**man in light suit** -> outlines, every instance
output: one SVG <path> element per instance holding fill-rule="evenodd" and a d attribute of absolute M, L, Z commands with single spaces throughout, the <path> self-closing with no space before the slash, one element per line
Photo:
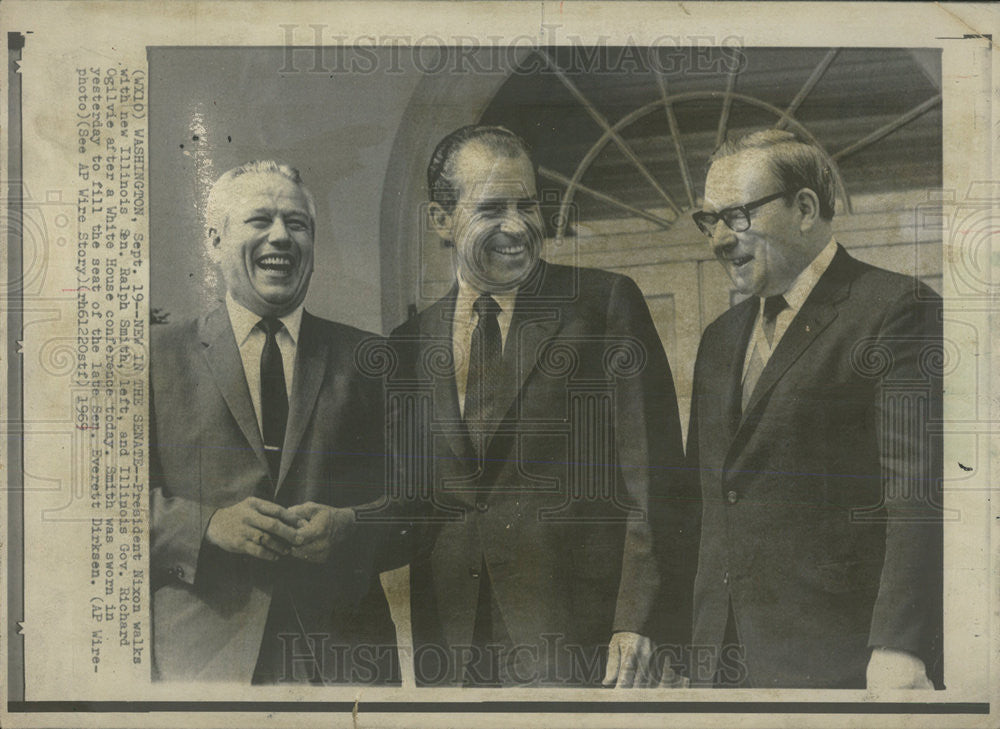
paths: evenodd
<path fill-rule="evenodd" d="M 372 556 L 380 534 L 378 526 L 355 524 L 353 507 L 371 501 L 383 491 L 381 390 L 355 371 L 354 352 L 367 335 L 351 327 L 314 317 L 302 308 L 313 267 L 315 204 L 294 169 L 271 161 L 255 161 L 226 172 L 214 185 L 208 203 L 208 250 L 226 286 L 225 301 L 199 319 L 154 330 L 151 380 L 152 398 L 151 479 L 154 669 L 157 678 L 268 683 L 289 681 L 386 683 L 398 680 L 393 629 Z"/>
<path fill-rule="evenodd" d="M 664 638 L 653 623 L 667 616 L 655 602 L 661 588 L 668 590 L 671 608 L 683 614 L 686 599 L 679 585 L 668 584 L 661 571 L 671 526 L 661 517 L 671 508 L 671 487 L 684 477 L 676 398 L 666 357 L 641 292 L 630 278 L 603 271 L 555 265 L 540 260 L 543 232 L 533 163 L 524 140 L 502 127 L 469 126 L 448 135 L 436 148 L 428 169 L 430 223 L 445 244 L 452 247 L 456 277 L 450 293 L 392 333 L 399 364 L 387 387 L 404 390 L 397 404 L 395 441 L 401 492 L 416 508 L 411 577 L 412 620 L 417 681 L 426 685 L 642 685 L 650 680 L 651 637 Z"/>
<path fill-rule="evenodd" d="M 941 443 L 931 424 L 941 419 L 941 299 L 917 280 L 854 260 L 833 238 L 834 184 L 822 151 L 787 132 L 769 129 L 724 144 L 711 158 L 702 210 L 693 216 L 738 291 L 750 297 L 718 318 L 704 332 L 696 360 L 688 455 L 700 475 L 703 510 L 695 595 L 693 680 L 697 685 L 836 688 L 928 688 L 941 681 Z"/>

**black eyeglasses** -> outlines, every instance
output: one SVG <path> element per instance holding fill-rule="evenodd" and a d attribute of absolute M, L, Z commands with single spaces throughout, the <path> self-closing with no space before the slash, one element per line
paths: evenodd
<path fill-rule="evenodd" d="M 727 208 L 715 213 L 703 211 L 697 211 L 692 214 L 693 220 L 701 231 L 709 238 L 713 237 L 713 232 L 718 221 L 722 220 L 733 232 L 744 232 L 751 227 L 750 211 L 786 195 L 785 191 L 781 191 L 768 196 L 746 204 Z"/>

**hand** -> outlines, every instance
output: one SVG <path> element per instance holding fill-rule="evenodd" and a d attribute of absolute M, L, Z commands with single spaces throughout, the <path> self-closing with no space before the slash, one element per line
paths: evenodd
<path fill-rule="evenodd" d="M 905 651 L 887 648 L 875 647 L 867 666 L 866 678 L 868 690 L 916 689 L 934 689 L 933 683 L 927 678 L 924 662 L 912 654 Z"/>
<path fill-rule="evenodd" d="M 308 502 L 288 508 L 288 512 L 298 523 L 297 536 L 301 539 L 290 553 L 294 557 L 318 564 L 326 562 L 334 546 L 345 539 L 355 517 L 353 509 L 333 507 L 313 502 Z"/>
<path fill-rule="evenodd" d="M 207 541 L 228 552 L 249 555 L 263 560 L 274 561 L 290 552 L 292 544 L 298 544 L 296 531 L 293 527 L 295 520 L 284 508 L 272 502 L 251 496 L 231 506 L 218 509 L 210 519 L 205 535 Z"/>
<path fill-rule="evenodd" d="M 682 689 L 690 687 L 690 680 L 687 676 L 683 676 L 677 673 L 673 668 L 668 665 L 664 665 L 662 671 L 657 688 L 673 688 Z"/>
<path fill-rule="evenodd" d="M 606 686 L 614 685 L 614 688 L 631 688 L 648 687 L 651 682 L 651 661 L 653 654 L 652 644 L 649 638 L 630 632 L 616 632 L 612 636 L 609 646 L 609 652 L 606 673 L 602 683 Z"/>

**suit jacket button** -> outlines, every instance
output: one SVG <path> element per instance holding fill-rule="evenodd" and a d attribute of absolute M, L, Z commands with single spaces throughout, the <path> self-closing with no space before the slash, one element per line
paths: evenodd
<path fill-rule="evenodd" d="M 488 502 L 482 501 L 477 501 L 475 507 L 477 511 L 481 513 L 485 513 L 489 508 Z"/>
<path fill-rule="evenodd" d="M 739 499 L 738 493 L 734 490 L 729 490 L 726 497 L 729 504 L 736 504 Z"/>
<path fill-rule="evenodd" d="M 468 573 L 469 571 L 469 576 L 474 579 L 478 579 L 480 577 L 480 573 L 477 569 L 473 568 L 469 568 Z"/>
<path fill-rule="evenodd" d="M 723 584 L 728 585 L 729 583 L 729 579 L 730 579 L 728 571 L 727 570 L 724 574 L 723 579 Z"/>

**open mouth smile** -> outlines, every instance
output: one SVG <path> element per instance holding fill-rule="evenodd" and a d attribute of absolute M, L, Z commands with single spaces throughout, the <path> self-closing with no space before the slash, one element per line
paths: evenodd
<path fill-rule="evenodd" d="M 269 273 L 282 276 L 286 276 L 291 274 L 294 268 L 295 263 L 291 254 L 268 254 L 255 260 L 255 266 Z"/>
<path fill-rule="evenodd" d="M 498 246 L 494 246 L 491 250 L 496 253 L 503 255 L 513 256 L 522 254 L 526 250 L 526 246 L 523 244 L 509 244 L 511 245 Z"/>
<path fill-rule="evenodd" d="M 735 268 L 739 268 L 743 266 L 752 261 L 754 257 L 751 255 L 747 255 L 743 256 L 735 257 L 729 259 L 729 261 Z"/>

